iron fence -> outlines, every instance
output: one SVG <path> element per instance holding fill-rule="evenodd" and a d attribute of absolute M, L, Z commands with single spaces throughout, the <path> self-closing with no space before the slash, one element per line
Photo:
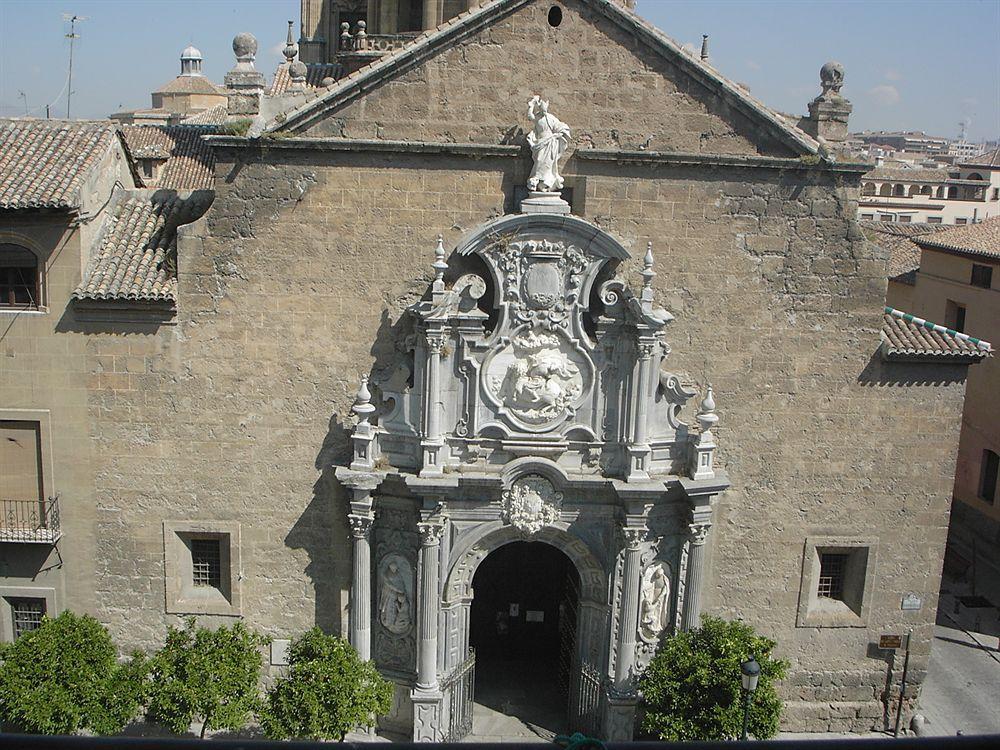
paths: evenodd
<path fill-rule="evenodd" d="M 575 688 L 572 692 L 569 708 L 569 714 L 570 732 L 580 732 L 591 737 L 596 736 L 600 730 L 600 711 L 603 692 L 603 681 L 600 671 L 590 664 L 583 663 L 578 670 L 575 681 Z"/>
<path fill-rule="evenodd" d="M 454 742 L 464 738 L 472 732 L 475 677 L 475 649 L 470 649 L 467 659 L 456 667 L 449 676 L 442 681 L 441 686 L 442 691 L 446 697 L 449 718 L 447 733 L 443 741 Z"/>
<path fill-rule="evenodd" d="M 59 504 L 57 497 L 46 500 L 20 500 L 0 499 L 0 542 L 53 543 L 60 537 Z"/>

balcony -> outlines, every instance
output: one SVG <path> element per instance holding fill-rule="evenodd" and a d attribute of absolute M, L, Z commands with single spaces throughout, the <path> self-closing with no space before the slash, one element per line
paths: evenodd
<path fill-rule="evenodd" d="M 58 497 L 45 500 L 16 500 L 0 499 L 0 542 L 50 544 L 55 544 L 61 536 Z"/>

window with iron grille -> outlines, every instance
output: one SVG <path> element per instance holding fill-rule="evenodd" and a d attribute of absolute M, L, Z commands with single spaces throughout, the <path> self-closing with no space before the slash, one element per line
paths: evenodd
<path fill-rule="evenodd" d="M 998 482 L 998 474 L 1000 474 L 1000 456 L 992 450 L 984 449 L 982 457 L 979 496 L 988 502 L 993 503 L 995 498 Z"/>
<path fill-rule="evenodd" d="M 221 588 L 221 552 L 219 539 L 191 539 L 193 582 L 195 587 L 206 587 Z"/>
<path fill-rule="evenodd" d="M 40 304 L 40 282 L 38 257 L 30 250 L 19 245 L 7 244 L 0 244 L 0 307 L 37 308 Z"/>
<path fill-rule="evenodd" d="M 820 570 L 817 596 L 840 600 L 844 600 L 844 587 L 847 564 L 849 555 L 844 553 L 820 553 Z"/>
<path fill-rule="evenodd" d="M 41 624 L 42 619 L 46 613 L 45 608 L 45 600 L 41 598 L 12 598 L 8 600 L 11 610 L 11 617 L 13 625 L 13 635 L 15 640 L 25 633 L 38 628 Z"/>

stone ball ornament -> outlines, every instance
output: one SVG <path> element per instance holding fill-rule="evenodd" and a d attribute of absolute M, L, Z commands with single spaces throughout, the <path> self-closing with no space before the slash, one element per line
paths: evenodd
<path fill-rule="evenodd" d="M 833 61 L 829 61 L 822 66 L 820 70 L 820 76 L 822 88 L 824 93 L 831 92 L 838 95 L 843 84 L 845 72 L 843 67 L 839 62 Z"/>
<path fill-rule="evenodd" d="M 308 72 L 306 64 L 299 60 L 297 60 L 291 64 L 289 69 L 290 77 L 294 80 L 305 80 Z"/>
<path fill-rule="evenodd" d="M 236 35 L 233 40 L 232 45 L 233 51 L 237 58 L 251 58 L 255 57 L 258 50 L 258 43 L 255 37 L 249 32 L 243 32 Z"/>

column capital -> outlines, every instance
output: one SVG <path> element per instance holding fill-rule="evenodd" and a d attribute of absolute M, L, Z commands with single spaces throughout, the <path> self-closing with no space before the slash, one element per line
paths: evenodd
<path fill-rule="evenodd" d="M 420 536 L 422 546 L 436 546 L 440 543 L 444 530 L 444 524 L 440 521 L 427 521 L 417 523 L 417 529 Z"/>
<path fill-rule="evenodd" d="M 622 531 L 625 541 L 626 548 L 630 550 L 638 550 L 641 544 L 646 538 L 648 531 L 646 527 L 624 527 Z"/>
<path fill-rule="evenodd" d="M 348 520 L 352 536 L 356 539 L 366 539 L 370 532 L 375 517 L 371 514 L 349 513 Z"/>
<path fill-rule="evenodd" d="M 711 523 L 701 522 L 699 523 L 693 523 L 689 525 L 689 539 L 692 545 L 699 546 L 704 545 L 707 539 Z"/>

